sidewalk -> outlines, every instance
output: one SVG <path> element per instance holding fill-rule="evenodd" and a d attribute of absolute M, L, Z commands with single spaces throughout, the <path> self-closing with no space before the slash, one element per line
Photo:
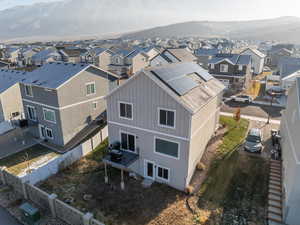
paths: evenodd
<path fill-rule="evenodd" d="M 253 116 L 241 115 L 241 119 L 242 118 L 255 121 L 264 122 L 266 123 L 268 119 L 267 118 L 257 117 Z M 227 116 L 232 116 L 230 117 L 234 116 L 234 113 L 220 112 L 220 115 Z M 275 124 L 280 124 L 280 120 L 274 120 L 270 119 L 270 123 Z"/>

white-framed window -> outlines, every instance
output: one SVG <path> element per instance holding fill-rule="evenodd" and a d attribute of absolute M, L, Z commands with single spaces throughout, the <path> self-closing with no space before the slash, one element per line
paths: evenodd
<path fill-rule="evenodd" d="M 220 72 L 228 72 L 228 65 L 226 64 L 220 64 Z"/>
<path fill-rule="evenodd" d="M 167 139 L 162 138 L 154 137 L 154 152 L 158 154 L 172 158 L 178 160 L 180 157 L 180 144 L 177 142 L 172 141 Z"/>
<path fill-rule="evenodd" d="M 32 86 L 30 85 L 26 85 L 24 86 L 25 88 L 25 92 L 26 96 L 33 97 L 33 93 Z"/>
<path fill-rule="evenodd" d="M 52 129 L 51 129 L 47 127 L 45 128 L 46 136 L 48 139 L 54 139 L 53 133 Z"/>
<path fill-rule="evenodd" d="M 44 120 L 48 122 L 55 123 L 56 123 L 56 119 L 55 112 L 54 110 L 50 110 L 50 109 L 43 108 L 43 110 Z"/>
<path fill-rule="evenodd" d="M 239 65 L 238 69 L 240 70 L 238 71 L 242 71 L 243 69 L 243 65 Z"/>
<path fill-rule="evenodd" d="M 123 119 L 127 119 L 132 120 L 133 118 L 133 107 L 132 103 L 123 102 L 119 102 L 119 117 Z"/>
<path fill-rule="evenodd" d="M 91 83 L 86 83 L 86 94 L 87 96 L 90 95 L 96 94 L 96 91 L 95 82 L 89 82 Z"/>
<path fill-rule="evenodd" d="M 127 132 L 121 131 L 120 134 L 121 149 L 126 151 L 135 152 L 136 150 L 136 136 L 133 134 Z"/>
<path fill-rule="evenodd" d="M 215 65 L 214 64 L 210 64 L 211 69 L 214 69 L 215 67 Z"/>
<path fill-rule="evenodd" d="M 37 121 L 37 116 L 35 107 L 27 105 L 27 111 L 29 119 L 33 121 Z"/>
<path fill-rule="evenodd" d="M 162 108 L 158 108 L 158 122 L 159 126 L 171 128 L 175 128 L 176 116 L 176 111 L 174 110 L 166 109 Z"/>
<path fill-rule="evenodd" d="M 93 102 L 92 105 L 92 107 L 95 111 L 97 109 L 98 105 L 98 103 L 97 102 Z"/>
<path fill-rule="evenodd" d="M 156 174 L 157 178 L 158 178 L 167 182 L 169 182 L 170 178 L 170 169 L 159 165 L 157 165 Z"/>

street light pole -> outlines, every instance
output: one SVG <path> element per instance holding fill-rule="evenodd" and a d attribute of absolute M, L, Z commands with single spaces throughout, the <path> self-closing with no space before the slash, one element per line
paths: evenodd
<path fill-rule="evenodd" d="M 272 91 L 271 96 L 271 102 L 270 107 L 272 107 L 273 103 L 274 94 Z M 268 117 L 267 124 L 270 124 L 270 113 L 268 113 Z"/>

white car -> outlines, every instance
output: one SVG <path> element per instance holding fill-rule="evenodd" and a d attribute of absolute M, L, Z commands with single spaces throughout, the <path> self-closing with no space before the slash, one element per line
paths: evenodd
<path fill-rule="evenodd" d="M 231 99 L 232 100 L 236 102 L 251 103 L 253 100 L 251 96 L 245 95 L 239 95 L 237 96 L 232 96 Z"/>

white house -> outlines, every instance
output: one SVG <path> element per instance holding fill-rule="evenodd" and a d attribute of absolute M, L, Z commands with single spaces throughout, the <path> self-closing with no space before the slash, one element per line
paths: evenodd
<path fill-rule="evenodd" d="M 266 55 L 259 51 L 260 50 L 249 48 L 248 48 L 241 52 L 242 55 L 251 55 L 251 65 L 254 74 L 259 74 L 263 72 L 264 63 Z"/>

